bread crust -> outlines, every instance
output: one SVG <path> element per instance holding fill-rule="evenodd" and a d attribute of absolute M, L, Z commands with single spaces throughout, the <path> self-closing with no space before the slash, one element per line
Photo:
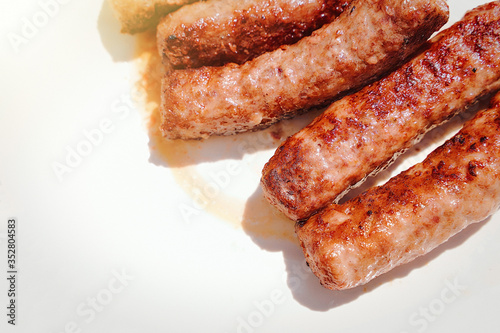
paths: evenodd
<path fill-rule="evenodd" d="M 134 34 L 156 28 L 159 22 L 162 17 L 186 4 L 194 2 L 199 0 L 109 0 L 110 3 L 115 12 L 116 16 L 121 24 L 121 33 Z"/>

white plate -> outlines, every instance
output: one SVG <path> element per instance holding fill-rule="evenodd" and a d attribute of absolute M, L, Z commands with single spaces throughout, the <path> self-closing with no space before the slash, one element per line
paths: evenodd
<path fill-rule="evenodd" d="M 268 206 L 261 197 L 258 181 L 262 166 L 279 142 L 271 135 L 291 133 L 312 118 L 312 114 L 274 127 L 268 131 L 173 146 L 159 144 L 148 131 L 146 107 L 137 100 L 136 80 L 137 64 L 147 59 L 137 53 L 138 38 L 119 34 L 119 25 L 104 1 L 31 0 L 3 2 L 0 6 L 1 91 L 0 136 L 0 276 L 7 276 L 7 219 L 17 218 L 17 244 L 16 327 L 7 324 L 8 279 L 0 278 L 0 332 L 397 332 L 493 332 L 500 307 L 499 215 L 465 230 L 432 253 L 382 276 L 366 286 L 344 292 L 333 292 L 322 288 L 307 268 L 293 235 L 293 224 Z M 441 129 L 427 136 L 417 153 L 403 156 L 390 171 L 395 173 L 422 158 L 438 142 L 445 138 Z M 483 1 L 449 1 L 452 22 Z M 458 129 L 459 120 L 444 133 Z"/>

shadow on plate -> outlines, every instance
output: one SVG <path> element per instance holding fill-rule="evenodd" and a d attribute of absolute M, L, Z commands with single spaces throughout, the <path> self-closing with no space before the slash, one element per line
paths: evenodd
<path fill-rule="evenodd" d="M 171 141 L 162 139 L 159 129 L 159 124 L 156 113 L 149 126 L 149 138 L 150 162 L 158 166 L 173 168 L 178 168 L 196 165 L 207 162 L 215 162 L 223 160 L 241 160 L 245 155 L 264 150 L 276 148 L 279 144 L 279 139 L 277 135 L 272 132 L 280 130 L 280 124 L 276 125 L 264 131 L 256 133 L 245 133 L 230 137 L 216 136 L 203 140 L 175 140 Z"/>
<path fill-rule="evenodd" d="M 263 130 L 252 132 L 241 133 L 236 135 L 226 136 L 214 136 L 204 140 L 177 140 L 169 141 L 163 139 L 159 130 L 160 121 L 158 108 L 156 107 L 152 111 L 148 126 L 149 134 L 150 163 L 160 166 L 177 168 L 200 164 L 206 162 L 214 162 L 224 160 L 241 160 L 246 154 L 254 154 L 263 151 L 276 149 L 284 139 L 298 131 L 305 126 L 323 110 L 314 110 L 295 118 L 279 122 Z M 150 102 L 157 103 L 159 98 L 151 97 Z"/>
<path fill-rule="evenodd" d="M 376 278 L 363 286 L 341 291 L 333 291 L 322 287 L 317 279 L 308 267 L 298 241 L 294 235 L 294 222 L 275 210 L 270 204 L 266 207 L 262 204 L 265 200 L 260 186 L 247 202 L 242 225 L 245 231 L 259 247 L 266 251 L 277 252 L 282 252 L 287 272 L 287 284 L 290 289 L 295 300 L 304 306 L 315 311 L 327 311 L 351 302 L 385 284 L 405 277 L 414 270 L 423 267 L 446 251 L 453 249 L 461 245 L 474 234 L 490 219 L 471 225 L 426 255 L 419 257 L 407 264 L 398 267 Z M 284 237 L 264 237 L 262 230 L 270 227 L 255 221 L 262 221 L 261 216 L 276 216 L 275 223 L 282 230 Z"/>

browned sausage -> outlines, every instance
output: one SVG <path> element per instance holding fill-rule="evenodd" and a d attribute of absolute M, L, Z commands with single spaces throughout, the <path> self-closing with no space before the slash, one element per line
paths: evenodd
<path fill-rule="evenodd" d="M 430 251 L 470 224 L 481 221 L 496 211 L 500 204 L 500 94 L 498 94 L 491 109 L 481 112 L 464 126 L 458 134 L 434 151 L 421 163 L 398 175 L 382 186 L 373 188 L 341 205 L 332 204 L 303 224 L 297 223 L 296 230 L 308 263 L 312 270 L 319 278 L 322 285 L 330 289 L 347 289 L 366 283 L 375 277 Z"/>
<path fill-rule="evenodd" d="M 203 67 L 196 69 L 177 70 L 167 74 L 162 81 L 161 130 L 166 139 L 186 139 L 203 138 L 213 134 L 228 134 L 257 129 L 315 106 L 322 105 L 340 93 L 352 88 L 361 86 L 398 64 L 427 39 L 431 33 L 443 25 L 448 17 L 448 8 L 444 0 L 431 1 L 423 0 L 402 1 L 398 0 L 357 0 L 334 21 L 317 30 L 310 37 L 305 37 L 298 42 L 264 54 L 242 65 L 230 64 L 220 67 Z"/>
<path fill-rule="evenodd" d="M 348 190 L 387 165 L 400 153 L 415 143 L 425 132 L 446 120 L 478 99 L 500 86 L 500 2 L 496 1 L 479 7 L 471 11 L 461 20 L 448 29 L 440 33 L 428 49 L 388 76 L 356 93 L 334 103 L 307 127 L 285 141 L 278 149 L 264 168 L 261 183 L 266 197 L 274 205 L 292 219 L 297 220 L 305 219 L 326 205 L 339 199 Z"/>
<path fill-rule="evenodd" d="M 165 64 L 177 68 L 194 68 L 204 66 L 220 66 L 230 62 L 241 64 L 263 53 L 277 49 L 281 45 L 292 44 L 337 17 L 350 2 L 347 0 L 209 0 L 188 5 L 170 14 L 161 20 L 157 28 L 157 39 L 159 52 Z"/>

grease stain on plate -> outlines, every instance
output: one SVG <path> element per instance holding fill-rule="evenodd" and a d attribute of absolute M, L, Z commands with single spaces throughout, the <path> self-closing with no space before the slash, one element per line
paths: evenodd
<path fill-rule="evenodd" d="M 277 238 L 297 242 L 294 232 L 294 223 L 268 203 L 262 194 L 259 183 L 262 168 L 275 149 L 285 137 L 299 130 L 310 119 L 291 121 L 286 127 L 281 123 L 259 132 L 246 133 L 225 137 L 212 137 L 202 141 L 164 140 L 159 130 L 160 117 L 159 108 L 161 97 L 161 78 L 167 71 L 157 51 L 155 31 L 137 35 L 135 62 L 139 77 L 136 88 L 139 105 L 144 105 L 147 129 L 149 135 L 150 161 L 155 164 L 169 168 L 178 186 L 190 196 L 194 204 L 189 214 L 196 219 L 196 212 L 205 211 L 220 219 L 238 228 L 243 228 L 246 233 L 253 237 Z"/>

